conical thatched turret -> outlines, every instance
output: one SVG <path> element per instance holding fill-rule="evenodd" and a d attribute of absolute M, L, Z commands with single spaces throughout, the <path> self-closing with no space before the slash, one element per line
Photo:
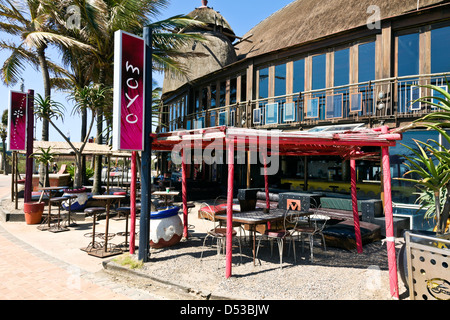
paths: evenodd
<path fill-rule="evenodd" d="M 237 61 L 235 50 L 232 44 L 236 37 L 233 30 L 223 16 L 218 12 L 211 8 L 207 7 L 207 1 L 203 1 L 203 5 L 186 15 L 194 19 L 205 23 L 200 27 L 195 27 L 183 30 L 183 33 L 194 33 L 202 35 L 206 40 L 202 42 L 197 41 L 193 41 L 184 48 L 183 53 L 186 53 L 185 57 L 178 58 L 178 60 L 187 70 L 186 76 L 182 76 L 171 73 L 165 73 L 163 89 L 163 94 L 173 91 L 185 84 L 224 67 Z"/>

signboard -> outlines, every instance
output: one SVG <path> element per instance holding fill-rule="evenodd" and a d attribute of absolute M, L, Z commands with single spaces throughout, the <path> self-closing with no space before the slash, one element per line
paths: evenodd
<path fill-rule="evenodd" d="M 350 112 L 361 112 L 362 110 L 362 93 L 353 93 L 355 94 L 351 94 L 350 103 Z"/>
<path fill-rule="evenodd" d="M 318 118 L 319 116 L 319 98 L 311 98 L 307 100 L 306 117 L 307 118 Z"/>
<path fill-rule="evenodd" d="M 277 124 L 278 122 L 278 103 L 270 103 L 265 105 L 265 124 Z"/>
<path fill-rule="evenodd" d="M 27 124 L 27 94 L 22 92 L 10 91 L 10 98 L 8 114 L 8 141 L 7 143 L 9 151 L 26 151 Z"/>
<path fill-rule="evenodd" d="M 283 120 L 284 122 L 288 122 L 295 121 L 296 119 L 296 107 L 295 103 L 286 103 L 284 107 Z"/>
<path fill-rule="evenodd" d="M 113 149 L 118 150 L 141 151 L 144 149 L 144 119 L 145 115 L 144 104 L 144 69 L 145 65 L 144 50 L 144 39 L 120 30 L 115 32 L 114 81 L 114 100 L 113 123 Z"/>
<path fill-rule="evenodd" d="M 411 110 L 421 110 L 421 102 L 415 100 L 417 100 L 421 98 L 421 91 L 420 87 L 416 86 L 411 86 L 411 91 L 410 93 L 411 97 L 410 96 L 411 102 Z"/>
<path fill-rule="evenodd" d="M 432 89 L 432 97 L 437 97 L 443 99 L 443 100 L 447 100 L 445 96 L 445 95 L 440 92 L 436 90 Z M 438 105 L 440 105 L 442 100 L 437 99 L 433 98 L 432 101 L 434 103 Z M 448 86 L 444 85 L 445 86 L 436 86 L 438 87 L 443 90 L 443 91 L 448 92 Z M 438 108 L 437 107 L 433 105 L 433 106 L 431 107 L 433 111 L 434 110 Z"/>
<path fill-rule="evenodd" d="M 343 95 L 341 94 L 336 94 L 334 95 L 328 95 L 326 98 L 326 119 L 337 118 L 342 118 L 343 116 Z"/>

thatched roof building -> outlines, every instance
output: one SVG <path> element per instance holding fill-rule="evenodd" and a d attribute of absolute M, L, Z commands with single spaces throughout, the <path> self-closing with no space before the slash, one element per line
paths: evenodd
<path fill-rule="evenodd" d="M 377 1 L 367 0 L 350 1 L 346 0 L 329 0 L 325 1 L 307 0 L 296 0 L 273 14 L 250 30 L 243 38 L 250 37 L 252 42 L 243 41 L 236 46 L 238 50 L 240 59 L 253 57 L 289 47 L 300 45 L 342 32 L 347 32 L 355 28 L 363 27 L 367 29 L 368 18 L 379 13 L 380 20 L 396 16 L 422 8 L 448 2 L 448 0 L 381 0 Z"/>
<path fill-rule="evenodd" d="M 192 41 L 186 45 L 184 49 L 180 50 L 186 55 L 178 58 L 178 62 L 188 69 L 185 76 L 166 71 L 163 88 L 163 93 L 170 92 L 177 89 L 186 83 L 190 82 L 203 76 L 209 74 L 237 61 L 235 50 L 232 43 L 235 39 L 235 35 L 233 30 L 223 16 L 213 9 L 206 6 L 207 1 L 203 1 L 204 5 L 186 15 L 205 24 L 203 26 L 190 28 L 183 30 L 184 33 L 192 33 L 201 35 L 206 41 Z"/>

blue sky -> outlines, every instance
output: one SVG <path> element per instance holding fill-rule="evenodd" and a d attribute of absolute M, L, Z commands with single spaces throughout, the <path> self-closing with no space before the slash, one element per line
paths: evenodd
<path fill-rule="evenodd" d="M 294 0 L 279 0 L 275 1 L 269 0 L 209 0 L 207 5 L 222 14 L 229 23 L 237 36 L 242 36 L 261 21 L 293 1 Z M 60 92 L 52 91 L 52 99 L 62 103 L 66 106 L 66 116 L 64 122 L 59 121 L 58 126 L 66 133 L 70 133 L 70 137 L 72 141 L 80 141 L 80 134 L 81 120 L 76 116 L 71 116 L 72 104 L 67 101 L 67 94 Z M 179 14 L 186 14 L 192 11 L 197 7 L 201 6 L 201 0 L 171 0 L 168 8 L 162 11 L 160 16 L 156 19 L 161 20 Z M 25 90 L 33 89 L 35 93 L 43 95 L 42 74 L 28 66 L 23 75 L 25 86 Z M 8 87 L 2 83 L 0 85 L 0 112 L 8 108 L 10 90 L 19 90 L 19 85 L 12 87 Z M 51 126 L 50 131 L 50 141 L 63 141 L 63 139 Z M 35 129 L 35 138 L 41 141 L 41 121 L 37 121 Z M 48 57 L 57 63 L 59 59 L 58 52 L 54 50 L 48 50 Z M 0 52 L 0 64 L 2 65 L 8 56 L 8 52 Z M 154 78 L 161 87 L 163 75 L 159 74 L 154 74 Z M 91 134 L 95 136 L 95 127 Z M 0 34 L 1 38 L 5 37 L 5 34 Z"/>

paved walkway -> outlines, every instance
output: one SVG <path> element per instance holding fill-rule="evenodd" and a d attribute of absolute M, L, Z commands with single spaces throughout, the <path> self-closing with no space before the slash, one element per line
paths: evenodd
<path fill-rule="evenodd" d="M 84 243 L 86 239 L 82 235 L 86 230 L 76 230 L 55 234 L 44 231 L 38 231 L 35 225 L 28 225 L 24 222 L 0 222 L 0 299 L 5 300 L 120 300 L 156 299 L 155 297 L 141 291 L 130 288 L 112 281 L 109 275 L 104 272 L 101 264 L 103 260 L 89 256 L 78 248 L 82 246 L 77 242 L 77 238 Z M 9 176 L 0 175 L 0 195 L 10 197 L 9 192 L 4 188 L 9 188 L 8 183 Z"/>

